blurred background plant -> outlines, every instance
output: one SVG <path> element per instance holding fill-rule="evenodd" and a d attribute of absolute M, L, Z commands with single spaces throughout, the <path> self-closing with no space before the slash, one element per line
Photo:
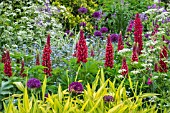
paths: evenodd
<path fill-rule="evenodd" d="M 24 2 L 24 1 L 19 2 L 14 0 L 15 1 L 4 1 L 0 2 L 0 33 L 1 41 L 0 46 L 2 47 L 1 50 L 7 45 L 12 48 L 12 45 L 23 46 L 23 44 L 25 44 L 29 47 L 30 47 L 35 43 L 39 44 L 44 43 L 45 40 L 48 33 L 50 33 L 52 38 L 53 42 L 57 39 L 63 36 L 64 34 L 62 31 L 62 25 L 56 17 L 59 17 L 58 9 L 55 7 L 50 5 L 50 3 L 41 1 L 42 0 L 37 1 L 37 3 L 32 1 L 28 2 Z"/>

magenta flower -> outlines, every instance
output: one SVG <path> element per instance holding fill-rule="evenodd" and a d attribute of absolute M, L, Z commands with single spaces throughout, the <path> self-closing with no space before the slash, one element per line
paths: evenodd
<path fill-rule="evenodd" d="M 148 78 L 147 84 L 150 85 L 152 84 L 152 82 L 150 78 Z"/>

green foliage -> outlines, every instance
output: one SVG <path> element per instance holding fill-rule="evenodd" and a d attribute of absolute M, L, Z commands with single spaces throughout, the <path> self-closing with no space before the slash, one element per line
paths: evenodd
<path fill-rule="evenodd" d="M 150 97 L 158 95 L 156 94 L 148 93 L 144 94 L 143 95 L 141 91 L 138 96 L 135 91 L 134 93 L 135 97 L 128 97 L 126 94 L 126 89 L 124 86 L 124 79 L 118 87 L 114 86 L 115 81 L 113 82 L 108 79 L 105 81 L 101 80 L 103 79 L 98 79 L 103 77 L 102 72 L 101 75 L 96 75 L 96 79 L 93 83 L 92 88 L 88 83 L 83 93 L 79 95 L 75 96 L 71 95 L 70 94 L 67 89 L 62 91 L 62 87 L 59 85 L 57 94 L 48 94 L 48 97 L 44 100 L 40 100 L 34 96 L 34 93 L 29 99 L 27 88 L 25 88 L 23 96 L 19 97 L 14 95 L 13 97 L 17 98 L 17 105 L 14 105 L 12 102 L 14 98 L 10 99 L 8 104 L 4 104 L 4 111 L 7 113 L 11 113 L 16 112 L 14 113 L 31 112 L 31 113 L 38 112 L 43 112 L 43 113 L 55 111 L 56 112 L 61 112 L 65 113 L 68 112 L 75 113 L 79 112 L 86 113 L 86 112 L 95 113 L 99 112 L 106 113 L 110 113 L 115 112 L 119 113 L 126 112 L 124 113 L 133 112 L 139 112 L 146 113 L 151 112 L 156 113 L 157 111 L 156 106 L 154 105 L 148 104 L 147 103 L 145 107 L 141 107 L 145 105 L 142 102 L 143 99 L 149 96 Z M 110 95 L 114 97 L 114 102 L 104 102 L 103 97 L 106 95 Z M 42 90 L 43 93 L 45 90 L 46 79 L 44 79 Z M 129 80 L 130 84 L 133 84 L 130 78 L 129 76 Z M 133 89 L 137 91 L 137 87 Z M 44 93 L 41 97 L 43 98 Z M 165 111 L 167 110 L 166 108 Z"/>
<path fill-rule="evenodd" d="M 63 23 L 63 25 L 65 29 L 69 29 L 71 30 L 73 28 L 79 28 L 79 24 L 82 22 L 86 22 L 86 27 L 84 28 L 88 30 L 88 31 L 92 32 L 93 26 L 92 26 L 93 24 L 89 21 L 91 21 L 92 13 L 94 13 L 98 8 L 98 4 L 94 1 L 96 0 L 88 0 L 90 1 L 84 0 L 72 0 L 74 1 L 66 0 L 56 0 L 56 1 L 52 3 L 57 6 L 59 8 L 60 12 L 60 21 L 64 22 Z M 78 13 L 78 9 L 82 6 L 86 8 L 87 8 L 88 11 L 87 14 L 84 14 L 82 15 Z"/>

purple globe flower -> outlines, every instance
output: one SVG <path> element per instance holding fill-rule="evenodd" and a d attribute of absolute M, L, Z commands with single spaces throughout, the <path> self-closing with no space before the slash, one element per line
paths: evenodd
<path fill-rule="evenodd" d="M 112 42 L 118 42 L 119 35 L 117 34 L 111 34 L 110 37 Z"/>
<path fill-rule="evenodd" d="M 100 30 L 101 33 L 105 33 L 108 32 L 108 28 L 106 27 L 102 27 Z"/>
<path fill-rule="evenodd" d="M 38 88 L 42 85 L 41 84 L 40 80 L 39 80 L 35 78 L 30 78 L 27 82 L 27 87 L 32 89 L 33 88 Z"/>
<path fill-rule="evenodd" d="M 94 18 L 99 19 L 101 16 L 101 14 L 98 10 L 96 13 L 95 11 L 92 15 Z"/>
<path fill-rule="evenodd" d="M 69 92 L 78 94 L 82 93 L 82 92 L 84 89 L 81 83 L 79 82 L 72 82 L 69 86 L 68 91 L 69 89 Z"/>
<path fill-rule="evenodd" d="M 80 25 L 81 26 L 85 27 L 86 25 L 86 23 L 85 22 L 81 22 Z"/>
<path fill-rule="evenodd" d="M 82 7 L 78 9 L 78 12 L 82 14 L 88 13 L 87 12 L 88 10 L 86 9 L 88 8 Z"/>
<path fill-rule="evenodd" d="M 113 96 L 107 95 L 106 94 L 103 98 L 104 102 L 114 102 L 114 100 Z"/>
<path fill-rule="evenodd" d="M 96 30 L 94 33 L 94 36 L 102 36 L 102 33 L 100 31 Z"/>

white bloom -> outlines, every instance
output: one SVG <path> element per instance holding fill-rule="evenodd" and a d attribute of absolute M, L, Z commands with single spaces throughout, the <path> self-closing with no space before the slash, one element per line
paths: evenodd
<path fill-rule="evenodd" d="M 122 75 L 118 75 L 118 78 L 124 78 L 124 76 Z"/>
<path fill-rule="evenodd" d="M 141 72 L 139 70 L 135 70 L 130 72 L 133 74 L 137 74 Z"/>
<path fill-rule="evenodd" d="M 131 50 L 127 48 L 125 48 L 121 50 L 117 53 L 120 54 L 122 54 L 127 52 Z"/>
<path fill-rule="evenodd" d="M 156 79 L 160 76 L 153 76 L 154 79 Z"/>
<path fill-rule="evenodd" d="M 119 73 L 123 73 L 121 72 L 127 71 L 125 69 L 121 69 L 117 72 Z"/>

